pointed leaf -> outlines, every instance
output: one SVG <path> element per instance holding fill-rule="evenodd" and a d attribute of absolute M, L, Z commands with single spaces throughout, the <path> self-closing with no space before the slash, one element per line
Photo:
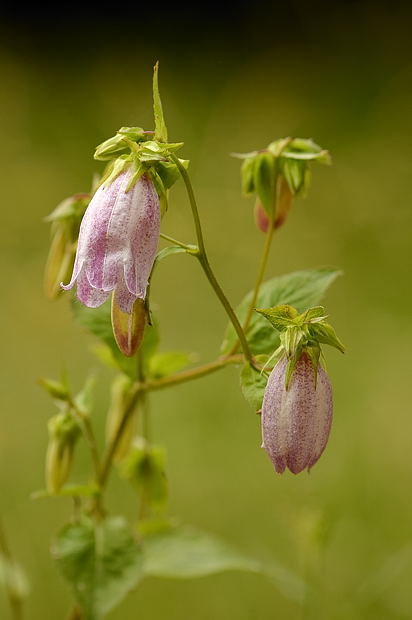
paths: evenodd
<path fill-rule="evenodd" d="M 134 538 L 128 525 L 122 517 L 112 517 L 99 522 L 94 529 L 92 520 L 84 519 L 79 523 L 68 525 L 59 533 L 52 547 L 52 553 L 62 574 L 68 582 L 78 603 L 84 612 L 85 620 L 99 620 L 119 603 L 129 591 L 137 585 L 143 575 L 142 553 Z"/>
<path fill-rule="evenodd" d="M 145 538 L 143 542 L 144 574 L 150 576 L 183 579 L 201 577 L 225 571 L 243 571 L 262 574 L 270 578 L 281 592 L 290 599 L 301 601 L 304 595 L 305 587 L 303 582 L 291 572 L 275 563 L 265 564 L 258 560 L 249 557 L 213 535 L 208 534 L 188 526 L 173 528 L 155 535 Z"/>
<path fill-rule="evenodd" d="M 242 368 L 240 375 L 240 380 L 242 392 L 246 400 L 255 412 L 259 412 L 262 407 L 262 402 L 268 379 L 268 375 L 264 372 L 260 372 L 248 363 L 246 363 Z"/>

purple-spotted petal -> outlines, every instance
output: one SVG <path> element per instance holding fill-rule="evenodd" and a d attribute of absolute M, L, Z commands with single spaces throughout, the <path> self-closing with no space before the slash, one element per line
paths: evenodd
<path fill-rule="evenodd" d="M 285 388 L 286 359 L 282 359 L 274 368 L 268 380 L 262 407 L 262 428 L 263 446 L 271 459 L 277 472 L 282 473 L 287 466 L 295 475 L 306 468 L 310 469 L 317 461 L 325 448 L 330 430 L 332 418 L 332 392 L 329 380 L 324 370 L 319 366 L 316 388 L 314 378 L 314 369 L 309 358 L 304 353 L 297 363 L 290 382 L 289 389 Z"/>
<path fill-rule="evenodd" d="M 84 270 L 82 270 L 77 280 L 77 296 L 80 302 L 86 306 L 92 308 L 96 308 L 103 304 L 110 295 L 110 292 L 105 291 L 92 287 L 88 280 L 87 276 Z"/>

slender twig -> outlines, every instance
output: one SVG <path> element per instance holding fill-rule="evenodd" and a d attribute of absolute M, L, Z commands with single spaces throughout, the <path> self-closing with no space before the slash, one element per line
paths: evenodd
<path fill-rule="evenodd" d="M 173 237 L 161 232 L 160 237 L 169 242 L 179 247 L 181 247 L 188 250 L 194 250 L 193 246 L 191 246 L 173 238 Z"/>
<path fill-rule="evenodd" d="M 241 363 L 243 359 L 243 355 L 238 355 L 227 358 L 220 358 L 213 362 L 185 371 L 180 372 L 160 379 L 147 381 L 141 388 L 150 391 L 155 391 L 196 379 L 212 373 L 228 365 Z"/>
<path fill-rule="evenodd" d="M 202 229 L 196 200 L 189 176 L 187 171 L 178 158 L 172 153 L 170 157 L 177 167 L 185 184 L 193 216 L 198 244 L 199 250 L 197 256 L 206 276 L 225 310 L 238 336 L 245 358 L 252 363 L 252 355 L 245 335 L 241 325 L 231 305 L 218 282 L 209 263 L 205 247 Z"/>
<path fill-rule="evenodd" d="M 253 314 L 261 285 L 264 277 L 266 267 L 270 252 L 270 250 L 274 232 L 274 227 L 272 222 L 270 222 L 266 235 L 258 271 L 251 301 L 243 326 L 244 331 L 246 332 Z"/>

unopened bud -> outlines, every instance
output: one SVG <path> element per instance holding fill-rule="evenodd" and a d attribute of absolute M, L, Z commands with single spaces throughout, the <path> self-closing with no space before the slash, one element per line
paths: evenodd
<path fill-rule="evenodd" d="M 86 193 L 79 193 L 63 201 L 45 220 L 52 223 L 52 240 L 45 268 L 44 283 L 45 294 L 51 299 L 55 299 L 60 294 L 61 290 L 60 283 L 67 280 L 71 276 L 75 258 L 77 237 L 79 233 L 81 219 L 90 200 L 90 195 Z"/>
<path fill-rule="evenodd" d="M 285 220 L 292 205 L 293 195 L 288 184 L 283 176 L 279 176 L 277 184 L 277 191 L 276 210 L 273 225 L 274 229 L 278 229 L 282 225 Z M 265 233 L 268 231 L 270 223 L 270 219 L 266 211 L 258 199 L 255 204 L 255 221 L 258 228 Z"/>
<path fill-rule="evenodd" d="M 133 305 L 131 312 L 126 314 L 121 308 L 118 299 L 118 293 L 116 288 L 112 297 L 112 323 L 113 333 L 117 344 L 120 350 L 125 356 L 130 357 L 134 355 L 138 349 L 143 339 L 146 320 L 146 308 L 144 299 L 137 298 Z"/>
<path fill-rule="evenodd" d="M 130 378 L 124 375 L 120 375 L 113 381 L 111 392 L 111 402 L 106 423 L 106 441 L 109 446 L 112 443 L 117 434 L 129 402 L 130 394 L 130 390 L 133 384 Z M 130 416 L 122 433 L 121 438 L 117 445 L 113 458 L 117 462 L 121 461 L 128 452 L 132 443 L 136 427 L 136 413 Z"/>
<path fill-rule="evenodd" d="M 80 428 L 70 412 L 66 411 L 55 415 L 50 420 L 48 425 L 49 435 L 49 440 L 46 457 L 46 485 L 47 489 L 50 494 L 57 494 L 68 478 L 70 474 L 72 466 L 75 444 L 80 434 Z"/>

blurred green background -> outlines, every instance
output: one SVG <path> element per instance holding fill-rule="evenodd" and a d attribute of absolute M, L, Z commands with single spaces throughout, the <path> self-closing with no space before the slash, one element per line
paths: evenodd
<path fill-rule="evenodd" d="M 92 13 L 6 15 L 1 27 L 1 166 L 2 372 L 0 440 L 0 510 L 12 549 L 27 571 L 32 590 L 26 606 L 28 619 L 64 619 L 71 598 L 48 553 L 50 538 L 69 517 L 71 506 L 66 499 L 30 501 L 30 492 L 42 488 L 47 419 L 55 410 L 36 382 L 40 376 L 56 377 L 66 367 L 77 389 L 88 372 L 97 371 L 98 391 L 94 419 L 102 437 L 110 371 L 101 368 L 90 350 L 94 342 L 73 321 L 65 298 L 49 303 L 42 294 L 42 272 L 47 253 L 49 228 L 42 220 L 64 196 L 89 189 L 92 173 L 101 169 L 92 158 L 94 147 L 124 124 L 152 128 L 151 69 L 159 58 L 161 89 L 171 139 L 185 141 L 183 155 L 189 158 L 212 264 L 231 301 L 236 304 L 252 286 L 263 237 L 253 225 L 253 202 L 240 197 L 239 163 L 227 153 L 261 148 L 273 139 L 289 135 L 311 137 L 332 152 L 334 167 L 316 167 L 308 199 L 297 201 L 285 226 L 276 235 L 267 276 L 324 265 L 341 267 L 346 274 L 332 286 L 326 300 L 327 310 L 348 351 L 345 357 L 327 350 L 328 368 L 335 392 L 335 419 L 327 451 L 310 474 L 276 476 L 260 444 L 259 421 L 242 398 L 235 367 L 152 397 L 154 437 L 167 446 L 172 515 L 219 535 L 251 555 L 276 560 L 312 581 L 316 590 L 304 609 L 284 598 L 268 580 L 254 575 L 231 573 L 190 581 L 146 580 L 109 618 L 114 619 L 190 619 L 380 619 L 412 617 L 411 386 L 411 237 L 412 85 L 411 16 L 407 4 L 294 2 L 289 5 L 259 2 L 249 5 L 205 6 L 203 14 L 151 7 L 115 15 Z M 204 363 L 216 356 L 227 320 L 195 261 L 178 255 L 161 264 L 153 293 L 158 308 L 164 349 L 196 350 Z M 195 237 L 182 184 L 173 189 L 170 209 L 163 222 L 163 231 L 190 243 Z M 133 519 L 137 509 L 132 490 L 112 476 L 110 506 Z M 77 480 L 88 470 L 88 455 L 80 449 Z M 8 618 L 6 599 L 0 592 L 0 618 Z"/>

